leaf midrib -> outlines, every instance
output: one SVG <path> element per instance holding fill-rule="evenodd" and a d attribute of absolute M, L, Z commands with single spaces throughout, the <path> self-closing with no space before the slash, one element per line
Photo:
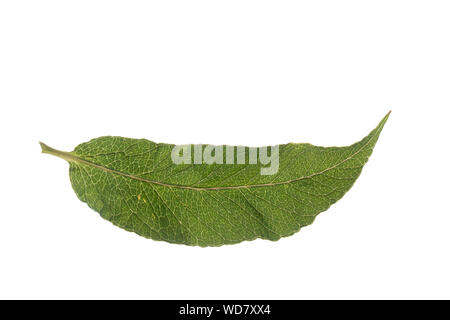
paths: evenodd
<path fill-rule="evenodd" d="M 108 168 L 90 161 L 81 158 L 70 152 L 66 152 L 54 149 L 41 142 L 42 152 L 47 153 L 62 158 L 69 162 L 73 162 L 82 164 L 102 170 L 102 171 L 118 175 L 142 182 L 166 187 L 202 191 L 230 190 L 239 189 L 243 189 L 263 187 L 269 187 L 287 184 L 303 180 L 309 179 L 327 172 L 334 169 L 350 160 L 360 153 L 364 149 L 366 148 L 373 138 L 377 136 L 378 132 L 383 128 L 381 124 L 374 133 L 373 131 L 372 134 L 366 143 L 359 149 L 348 157 L 332 166 L 315 173 L 297 178 L 279 182 L 247 185 L 230 186 L 208 187 L 202 187 L 188 186 L 166 183 L 148 179 L 129 174 L 113 169 Z"/>

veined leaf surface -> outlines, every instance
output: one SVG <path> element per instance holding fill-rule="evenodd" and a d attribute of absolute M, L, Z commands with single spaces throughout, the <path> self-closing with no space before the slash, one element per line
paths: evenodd
<path fill-rule="evenodd" d="M 371 154 L 389 114 L 387 114 L 375 129 L 359 142 L 347 147 L 320 147 L 307 144 L 291 143 L 279 146 L 279 171 L 272 175 L 261 175 L 262 164 L 194 164 L 174 164 L 171 155 L 174 145 L 152 142 L 147 140 L 108 136 L 97 138 L 79 145 L 71 152 L 59 151 L 41 143 L 42 151 L 67 160 L 70 165 L 70 180 L 77 196 L 105 219 L 122 228 L 148 238 L 181 244 L 203 246 L 217 246 L 260 238 L 274 240 L 294 234 L 311 223 L 319 213 L 325 211 L 351 188 Z M 246 149 L 247 160 L 250 151 Z"/>

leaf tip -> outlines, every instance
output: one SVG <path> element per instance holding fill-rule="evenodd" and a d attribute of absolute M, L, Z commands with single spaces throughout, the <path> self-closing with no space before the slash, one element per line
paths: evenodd
<path fill-rule="evenodd" d="M 391 109 L 384 117 L 381 121 L 378 127 L 378 128 L 382 129 L 387 121 L 392 111 Z"/>

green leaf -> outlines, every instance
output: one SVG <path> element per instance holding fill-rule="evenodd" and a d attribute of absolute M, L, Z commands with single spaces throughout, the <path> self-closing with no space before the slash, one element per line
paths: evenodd
<path fill-rule="evenodd" d="M 148 238 L 181 244 L 203 246 L 219 246 L 258 238 L 276 240 L 296 233 L 299 229 L 312 223 L 318 213 L 326 210 L 351 188 L 371 154 L 384 125 L 389 116 L 389 112 L 379 124 L 367 137 L 349 147 L 319 147 L 308 144 L 291 143 L 279 146 L 279 167 L 275 174 L 262 174 L 261 168 L 267 168 L 267 163 L 250 164 L 249 156 L 256 149 L 245 148 L 246 164 L 227 164 L 225 154 L 222 164 L 195 163 L 195 150 L 188 158 L 192 163 L 174 164 L 171 155 L 175 145 L 152 142 L 148 140 L 106 136 L 78 145 L 73 152 L 64 152 L 53 149 L 42 143 L 42 152 L 54 155 L 70 162 L 70 179 L 77 196 L 105 219 L 122 228 Z M 238 149 L 233 147 L 235 154 L 227 159 L 231 162 L 237 163 Z M 207 146 L 203 146 L 199 149 L 204 152 Z M 189 155 L 186 151 L 179 155 Z M 273 150 L 271 156 L 277 154 Z"/>

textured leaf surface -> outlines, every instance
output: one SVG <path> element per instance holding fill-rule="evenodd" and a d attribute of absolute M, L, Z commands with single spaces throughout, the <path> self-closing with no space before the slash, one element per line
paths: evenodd
<path fill-rule="evenodd" d="M 326 210 L 349 190 L 357 178 L 372 152 L 381 131 L 388 118 L 389 113 L 367 137 L 349 147 L 319 147 L 308 144 L 291 143 L 279 146 L 279 171 L 274 175 L 260 175 L 261 164 L 199 164 L 174 164 L 171 158 L 173 145 L 152 142 L 148 140 L 106 136 L 78 145 L 73 152 L 64 152 L 53 149 L 41 143 L 43 152 L 61 157 L 70 163 L 70 180 L 78 198 L 106 219 L 122 228 L 148 238 L 181 244 L 203 246 L 219 246 L 258 238 L 276 240 L 296 233 L 302 227 L 311 224 L 318 213 Z"/>

